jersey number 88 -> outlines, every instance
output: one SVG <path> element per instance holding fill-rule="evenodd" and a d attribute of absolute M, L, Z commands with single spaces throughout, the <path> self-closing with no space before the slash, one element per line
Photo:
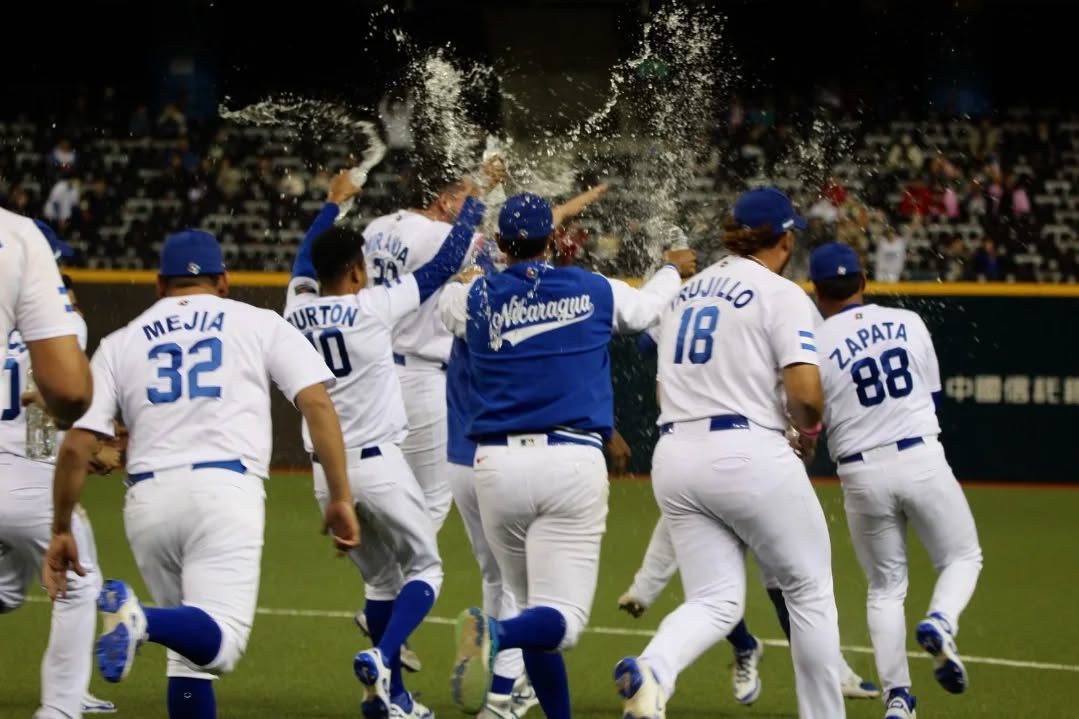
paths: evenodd
<path fill-rule="evenodd" d="M 909 356 L 904 348 L 894 348 L 881 353 L 879 367 L 876 359 L 871 357 L 861 359 L 851 366 L 851 376 L 855 384 L 858 398 L 862 406 L 869 407 L 882 403 L 886 397 L 899 398 L 909 395 L 914 387 L 909 368 Z M 884 382 L 881 381 L 881 369 L 884 373 Z"/>

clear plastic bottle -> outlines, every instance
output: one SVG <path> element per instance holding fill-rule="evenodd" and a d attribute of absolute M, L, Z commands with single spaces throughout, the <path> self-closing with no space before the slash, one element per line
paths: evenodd
<path fill-rule="evenodd" d="M 26 451 L 28 459 L 55 461 L 57 457 L 57 429 L 54 421 L 45 411 L 36 404 L 32 403 L 25 408 L 26 416 Z M 27 384 L 26 391 L 31 392 L 36 390 L 32 369 L 27 371 Z"/>

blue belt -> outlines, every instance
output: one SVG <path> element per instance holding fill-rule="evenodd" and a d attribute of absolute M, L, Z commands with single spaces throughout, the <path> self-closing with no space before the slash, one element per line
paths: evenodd
<path fill-rule="evenodd" d="M 739 415 L 720 415 L 710 418 L 710 431 L 723 431 L 737 429 L 749 429 L 750 425 L 749 421 L 746 417 Z M 661 434 L 668 434 L 673 433 L 675 423 L 666 423 L 660 426 Z"/>
<path fill-rule="evenodd" d="M 924 444 L 924 438 L 918 437 L 899 440 L 896 444 L 897 450 L 902 451 L 912 447 Z M 837 459 L 837 464 L 845 464 L 863 461 L 863 455 L 861 452 Z"/>
<path fill-rule="evenodd" d="M 548 445 L 579 445 L 595 447 L 602 450 L 603 446 L 602 440 L 598 434 L 555 429 L 545 432 L 523 433 L 517 433 L 501 435 L 490 435 L 477 440 L 478 446 L 511 446 L 510 438 L 522 435 L 541 434 L 546 436 Z M 522 442 L 521 446 L 527 446 Z"/>
<path fill-rule="evenodd" d="M 362 460 L 382 456 L 382 452 L 378 446 L 374 446 L 361 449 L 360 458 Z M 316 453 L 311 453 L 311 461 L 314 463 L 321 463 Z"/>
<path fill-rule="evenodd" d="M 398 353 L 393 353 L 393 359 L 394 363 L 400 366 L 406 366 L 406 356 Z M 429 365 L 438 365 L 439 369 L 444 371 L 447 370 L 448 366 L 446 362 L 437 363 L 433 361 L 429 361 Z"/>
<path fill-rule="evenodd" d="M 238 460 L 210 461 L 191 464 L 191 470 L 214 469 L 221 469 L 243 474 L 247 471 L 245 466 L 242 461 Z M 156 474 L 152 471 L 148 472 L 129 474 L 126 481 L 127 486 L 131 486 L 139 482 L 153 478 Z"/>

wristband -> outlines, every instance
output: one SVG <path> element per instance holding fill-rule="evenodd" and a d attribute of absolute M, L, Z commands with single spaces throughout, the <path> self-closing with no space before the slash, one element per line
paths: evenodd
<path fill-rule="evenodd" d="M 802 436 L 812 439 L 818 437 L 823 428 L 822 423 L 818 422 L 815 426 L 808 428 L 798 429 L 798 433 Z"/>

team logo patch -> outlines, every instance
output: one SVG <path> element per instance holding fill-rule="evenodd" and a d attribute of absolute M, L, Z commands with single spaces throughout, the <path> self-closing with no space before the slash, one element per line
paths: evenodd
<path fill-rule="evenodd" d="M 526 271 L 526 276 L 530 279 L 535 279 L 538 274 L 537 270 L 533 267 L 529 267 Z"/>
<path fill-rule="evenodd" d="M 189 302 L 190 301 L 185 299 L 178 302 L 179 306 L 186 306 Z"/>
<path fill-rule="evenodd" d="M 187 272 L 193 275 L 197 275 L 201 272 L 201 267 L 196 263 L 192 262 L 187 265 Z"/>
<path fill-rule="evenodd" d="M 856 313 L 855 318 L 856 320 L 860 320 L 863 319 L 863 313 L 859 313 Z"/>

